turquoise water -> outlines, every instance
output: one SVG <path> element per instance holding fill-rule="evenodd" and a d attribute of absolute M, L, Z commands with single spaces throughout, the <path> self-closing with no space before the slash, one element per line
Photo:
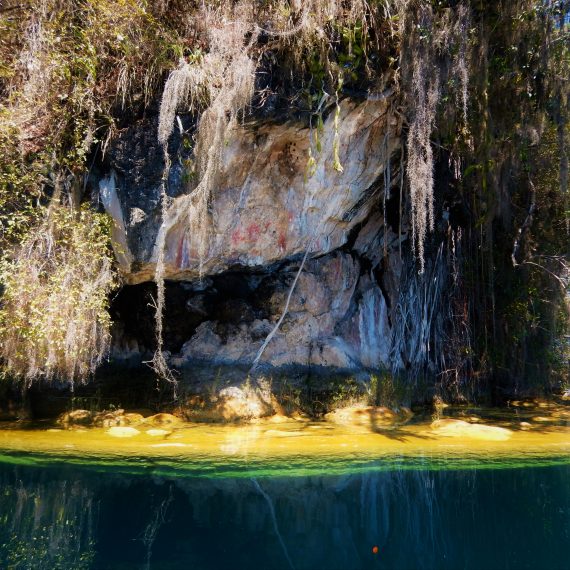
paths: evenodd
<path fill-rule="evenodd" d="M 534 467 L 512 460 L 478 469 L 474 460 L 435 463 L 427 458 L 396 458 L 364 462 L 345 459 L 341 470 L 330 469 L 321 457 L 323 474 L 318 474 L 317 465 L 306 460 L 311 469 L 303 470 L 300 458 L 289 475 L 286 467 L 264 470 L 261 464 L 235 470 L 209 470 L 206 457 L 201 471 L 176 470 L 176 463 L 160 464 L 148 459 L 140 463 L 138 469 L 110 462 L 70 464 L 64 458 L 43 462 L 40 455 L 7 454 L 0 461 L 0 568 L 29 569 L 245 569 L 349 570 L 354 569 L 569 569 L 570 540 L 570 465 L 561 457 Z"/>

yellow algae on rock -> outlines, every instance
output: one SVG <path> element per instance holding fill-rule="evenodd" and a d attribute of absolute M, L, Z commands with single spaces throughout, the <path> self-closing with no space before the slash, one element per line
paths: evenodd
<path fill-rule="evenodd" d="M 432 432 L 439 436 L 448 437 L 463 437 L 493 441 L 502 441 L 510 439 L 513 433 L 511 430 L 495 426 L 491 426 L 478 424 L 472 424 L 462 420 L 452 419 L 442 419 L 434 421 L 431 425 Z"/>
<path fill-rule="evenodd" d="M 0 429 L 0 449 L 7 452 L 42 453 L 59 457 L 60 452 L 68 448 L 79 454 L 92 458 L 120 455 L 131 458 L 162 457 L 166 454 L 186 455 L 191 461 L 201 461 L 205 458 L 236 454 L 260 459 L 305 456 L 316 462 L 321 456 L 326 463 L 333 457 L 347 457 L 357 449 L 358 453 L 374 458 L 392 454 L 402 457 L 448 457 L 467 453 L 471 457 L 502 457 L 506 453 L 519 457 L 570 457 L 570 427 L 547 424 L 519 425 L 528 418 L 512 415 L 512 433 L 505 429 L 448 419 L 440 420 L 430 428 L 431 422 L 419 421 L 398 427 L 398 437 L 371 436 L 371 427 L 356 427 L 324 422 L 299 424 L 295 422 L 276 424 L 237 426 L 186 423 L 163 437 L 152 437 L 144 432 L 151 429 L 171 430 L 145 424 L 141 427 L 117 426 L 108 429 L 86 428 L 79 434 L 75 429 L 52 433 L 44 429 L 16 429 L 9 423 L 5 429 Z M 152 447 L 163 443 L 185 443 L 185 445 Z"/>
<path fill-rule="evenodd" d="M 298 437 L 308 435 L 306 432 L 289 430 L 279 430 L 271 429 L 264 432 L 266 436 L 273 437 Z"/>
<path fill-rule="evenodd" d="M 113 426 L 108 429 L 105 433 L 114 437 L 132 437 L 140 434 L 140 431 L 132 427 L 124 426 Z"/>
<path fill-rule="evenodd" d="M 292 421 L 292 419 L 285 415 L 278 413 L 267 418 L 267 422 L 272 423 L 284 423 Z"/>
<path fill-rule="evenodd" d="M 361 426 L 373 428 L 377 426 L 389 426 L 404 423 L 412 417 L 413 413 L 407 408 L 403 408 L 397 413 L 390 409 L 385 407 L 363 406 L 350 406 L 352 407 L 340 408 L 325 415 L 325 419 L 330 422 L 337 424 L 349 426 Z"/>
<path fill-rule="evenodd" d="M 340 408 L 325 415 L 325 420 L 338 424 L 344 425 L 361 426 L 371 426 L 373 421 L 388 424 L 395 422 L 396 418 L 396 414 L 387 408 L 368 406 L 350 406 L 352 407 Z"/>
<path fill-rule="evenodd" d="M 164 436 L 171 434 L 172 432 L 167 430 L 161 429 L 149 429 L 144 432 L 148 435 L 153 437 Z"/>

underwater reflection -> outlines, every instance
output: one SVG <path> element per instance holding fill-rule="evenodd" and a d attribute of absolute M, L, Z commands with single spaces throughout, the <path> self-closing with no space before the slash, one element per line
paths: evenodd
<path fill-rule="evenodd" d="M 293 569 L 297 570 L 408 569 L 451 569 L 568 568 L 567 550 L 570 543 L 570 466 L 489 470 L 399 470 L 330 476 L 225 478 L 221 479 L 132 476 L 109 472 L 94 473 L 76 468 L 40 468 L 3 465 L 0 469 L 0 568 L 115 569 L 139 568 L 172 569 Z"/>

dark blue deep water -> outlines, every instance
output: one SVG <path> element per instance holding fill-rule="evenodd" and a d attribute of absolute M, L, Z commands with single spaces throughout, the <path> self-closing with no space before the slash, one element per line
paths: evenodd
<path fill-rule="evenodd" d="M 201 478 L 122 474 L 111 470 L 93 471 L 78 467 L 41 467 L 0 465 L 0 569 L 195 569 L 268 570 L 435 569 L 439 570 L 548 569 L 570 569 L 570 465 L 548 467 L 454 470 L 393 470 L 358 474 L 286 477 Z"/>

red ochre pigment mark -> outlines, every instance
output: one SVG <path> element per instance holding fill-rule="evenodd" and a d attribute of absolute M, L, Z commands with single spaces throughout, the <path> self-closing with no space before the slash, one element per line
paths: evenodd
<path fill-rule="evenodd" d="M 232 242 L 234 246 L 242 242 L 253 243 L 257 242 L 262 232 L 262 228 L 256 223 L 251 223 L 243 230 L 239 228 L 233 231 L 231 238 Z M 270 224 L 268 221 L 265 226 L 263 231 L 266 231 Z"/>
<path fill-rule="evenodd" d="M 176 259 L 176 267 L 178 268 L 182 268 L 182 259 L 184 244 L 184 234 L 180 239 L 178 245 Z"/>
<path fill-rule="evenodd" d="M 271 224 L 271 222 L 267 221 L 269 222 L 265 222 L 264 227 L 264 231 L 267 232 Z"/>
<path fill-rule="evenodd" d="M 260 235 L 261 231 L 261 230 L 258 224 L 254 223 L 251 223 L 247 228 L 247 237 L 248 241 L 253 242 L 257 241 Z"/>
<path fill-rule="evenodd" d="M 280 232 L 278 240 L 278 245 L 281 251 L 285 251 L 286 249 L 287 242 L 286 241 L 286 237 L 284 233 L 282 232 Z"/>
<path fill-rule="evenodd" d="M 243 234 L 242 234 L 240 229 L 239 228 L 235 230 L 234 230 L 232 234 L 232 243 L 235 245 L 240 242 L 244 240 Z"/>

